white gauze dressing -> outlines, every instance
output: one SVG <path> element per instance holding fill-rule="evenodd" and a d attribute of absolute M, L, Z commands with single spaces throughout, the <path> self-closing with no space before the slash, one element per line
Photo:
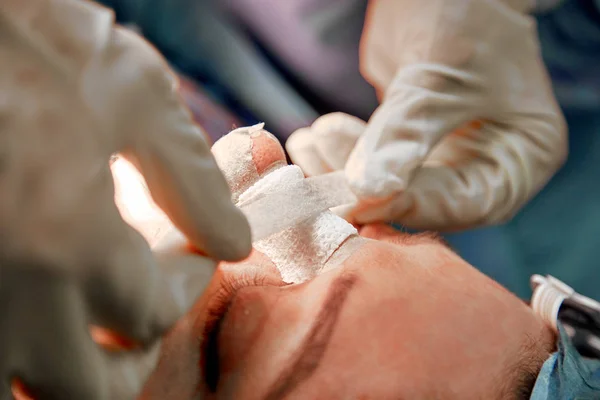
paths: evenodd
<path fill-rule="evenodd" d="M 302 221 L 295 225 L 254 243 L 255 248 L 269 257 L 279 270 L 284 282 L 289 283 L 301 283 L 318 275 L 324 268 L 327 262 L 338 248 L 349 238 L 357 234 L 356 229 L 346 221 L 327 210 Z M 289 165 L 272 171 L 258 181 L 239 196 L 237 205 L 242 206 L 259 196 L 270 193 L 276 190 L 283 191 L 287 187 L 291 188 L 305 178 L 299 166 Z M 310 214 L 310 199 L 306 199 L 307 214 Z M 294 207 L 302 207 L 302 202 L 292 201 Z M 280 206 L 285 207 L 285 203 Z"/>

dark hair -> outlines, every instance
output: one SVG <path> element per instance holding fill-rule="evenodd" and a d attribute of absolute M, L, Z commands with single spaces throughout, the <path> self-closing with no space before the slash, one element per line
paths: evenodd
<path fill-rule="evenodd" d="M 552 353 L 553 347 L 549 348 L 549 342 L 553 346 L 555 342 L 550 342 L 534 336 L 527 335 L 515 357 L 515 362 L 511 362 L 508 367 L 499 391 L 500 395 L 498 400 L 529 400 L 532 394 L 537 378 L 542 366 Z"/>
<path fill-rule="evenodd" d="M 531 397 L 537 378 L 541 364 L 540 367 L 536 372 L 529 370 L 524 371 L 516 377 L 516 385 L 513 390 L 513 393 L 511 397 L 508 397 L 512 400 L 529 400 Z"/>

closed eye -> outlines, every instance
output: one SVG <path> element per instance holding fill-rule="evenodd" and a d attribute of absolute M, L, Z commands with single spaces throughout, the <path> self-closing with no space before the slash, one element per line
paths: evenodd
<path fill-rule="evenodd" d="M 224 319 L 239 290 L 249 287 L 272 286 L 284 286 L 286 284 L 279 280 L 274 280 L 271 276 L 267 275 L 257 274 L 255 270 L 250 273 L 241 272 L 239 273 L 223 274 L 219 289 L 215 293 L 209 300 L 207 309 L 205 327 L 203 332 L 200 352 L 201 358 L 201 369 L 207 389 L 212 393 L 216 392 L 218 386 L 220 374 L 220 362 L 218 340 L 223 319 Z"/>

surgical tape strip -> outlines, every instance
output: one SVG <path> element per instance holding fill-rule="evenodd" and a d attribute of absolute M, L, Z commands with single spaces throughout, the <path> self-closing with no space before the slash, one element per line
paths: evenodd
<path fill-rule="evenodd" d="M 293 226 L 332 208 L 354 203 L 358 200 L 348 186 L 343 172 L 339 171 L 311 178 L 300 179 L 266 194 L 262 193 L 254 195 L 252 188 L 241 195 L 237 205 L 247 217 L 252 230 L 253 241 L 260 240 Z M 299 168 L 295 166 L 290 166 L 279 169 L 270 174 L 275 174 L 290 167 Z"/>
<path fill-rule="evenodd" d="M 332 257 L 349 238 L 357 235 L 356 229 L 343 219 L 330 212 L 328 208 L 352 201 L 354 197 L 345 184 L 343 175 L 338 174 L 309 179 L 305 179 L 301 169 L 296 166 L 285 166 L 269 173 L 239 196 L 238 205 L 249 218 L 254 237 L 253 246 L 268 257 L 277 267 L 284 282 L 291 283 L 301 283 L 319 274 L 326 268 L 331 268 L 340 264 L 348 255 L 341 257 Z"/>

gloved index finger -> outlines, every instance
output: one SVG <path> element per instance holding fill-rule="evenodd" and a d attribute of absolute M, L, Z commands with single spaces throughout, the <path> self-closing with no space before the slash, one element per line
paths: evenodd
<path fill-rule="evenodd" d="M 147 346 L 165 333 L 182 316 L 187 312 L 204 290 L 211 278 L 216 266 L 216 261 L 191 253 L 153 254 L 140 234 L 123 222 L 111 221 L 106 230 L 96 232 L 96 237 L 106 244 L 107 251 L 97 255 L 94 261 L 99 267 L 94 268 L 85 278 L 85 295 L 88 305 L 90 323 L 116 333 L 126 340 L 138 345 Z"/>
<path fill-rule="evenodd" d="M 153 86 L 162 79 L 163 88 L 147 91 L 154 96 L 154 102 L 144 101 L 147 106 L 142 117 L 148 119 L 143 122 L 144 134 L 123 155 L 138 167 L 145 179 L 155 202 L 160 206 L 173 222 L 197 248 L 213 258 L 227 260 L 237 260 L 246 256 L 251 250 L 250 229 L 244 215 L 233 205 L 229 188 L 206 142 L 201 130 L 193 121 L 191 115 L 180 99 L 175 86 L 164 81 L 173 79 L 165 69 L 160 69 L 152 81 Z"/>
<path fill-rule="evenodd" d="M 106 53 L 112 55 L 106 63 L 111 86 L 117 84 L 123 88 L 119 94 L 120 101 L 115 107 L 117 134 L 117 150 L 137 167 L 144 177 L 153 199 L 172 221 L 198 249 L 216 259 L 234 260 L 245 257 L 251 250 L 250 230 L 244 216 L 231 202 L 229 189 L 212 155 L 202 131 L 194 122 L 178 92 L 178 81 L 161 55 L 139 36 L 116 28 L 113 33 L 112 50 Z"/>

